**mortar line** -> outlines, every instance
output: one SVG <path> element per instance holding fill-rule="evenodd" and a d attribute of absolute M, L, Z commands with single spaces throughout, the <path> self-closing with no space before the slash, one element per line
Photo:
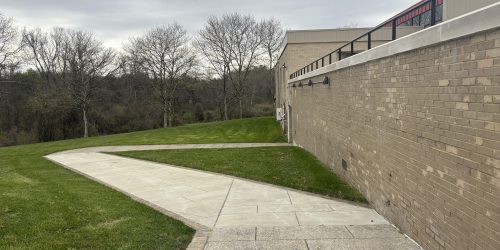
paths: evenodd
<path fill-rule="evenodd" d="M 232 188 L 233 182 L 234 184 L 234 180 L 233 178 L 229 188 L 223 203 L 218 213 L 216 221 L 214 223 L 213 227 L 215 227 L 217 223 L 222 211 L 224 207 L 230 192 Z"/>
<path fill-rule="evenodd" d="M 344 226 L 351 235 L 352 235 L 353 239 L 356 238 L 352 232 L 351 232 L 347 226 L 348 225 L 344 225 Z"/>
<path fill-rule="evenodd" d="M 310 248 L 306 239 L 304 239 L 307 249 L 310 250 Z"/>

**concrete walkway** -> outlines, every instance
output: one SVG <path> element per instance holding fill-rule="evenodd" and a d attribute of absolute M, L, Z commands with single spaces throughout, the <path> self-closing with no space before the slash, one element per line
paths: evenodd
<path fill-rule="evenodd" d="M 400 233 L 381 216 L 372 209 L 341 200 L 327 199 L 303 192 L 228 176 L 174 166 L 116 156 L 103 153 L 110 152 L 168 149 L 209 148 L 232 148 L 282 146 L 289 146 L 282 143 L 239 143 L 237 144 L 199 144 L 124 146 L 86 148 L 61 152 L 45 156 L 50 160 L 115 189 L 168 215 L 184 222 L 197 230 L 196 235 L 188 248 L 193 249 L 420 249 L 415 243 Z"/>

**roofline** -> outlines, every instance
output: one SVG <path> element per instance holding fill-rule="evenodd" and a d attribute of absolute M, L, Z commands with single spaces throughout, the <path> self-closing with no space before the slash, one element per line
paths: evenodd
<path fill-rule="evenodd" d="M 286 33 L 303 32 L 309 32 L 326 31 L 331 31 L 348 30 L 352 30 L 367 29 L 371 29 L 374 27 L 357 27 L 353 28 L 343 28 L 323 29 L 307 29 L 301 30 L 303 29 L 293 30 L 287 30 Z"/>
<path fill-rule="evenodd" d="M 356 30 L 371 29 L 374 27 L 358 27 L 354 28 L 346 28 L 322 29 L 317 29 L 297 30 L 286 30 L 282 40 L 281 44 L 284 44 L 283 48 L 280 52 L 279 56 L 278 57 L 278 62 L 281 57 L 283 53 L 288 45 L 288 42 L 285 44 L 287 38 L 286 34 L 290 33 L 307 32 L 329 31 L 339 31 Z M 329 43 L 327 42 L 310 42 L 313 43 Z"/>

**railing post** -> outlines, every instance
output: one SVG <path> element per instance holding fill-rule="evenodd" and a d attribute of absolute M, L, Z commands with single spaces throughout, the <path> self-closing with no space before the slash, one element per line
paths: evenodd
<path fill-rule="evenodd" d="M 329 64 L 332 64 L 332 53 L 330 53 L 329 56 Z"/>
<path fill-rule="evenodd" d="M 367 40 L 368 46 L 368 50 L 371 49 L 371 32 L 369 32 L 368 35 L 368 42 Z"/>
<path fill-rule="evenodd" d="M 354 55 L 354 42 L 351 42 L 350 47 L 350 54 L 351 56 Z"/>
<path fill-rule="evenodd" d="M 431 26 L 435 25 L 436 23 L 436 0 L 432 0 L 430 1 L 431 5 Z"/>
<path fill-rule="evenodd" d="M 321 68 L 322 67 L 324 67 L 324 57 L 321 58 L 322 64 Z"/>
<path fill-rule="evenodd" d="M 342 48 L 338 49 L 338 61 L 342 60 L 342 55 L 341 57 L 342 50 L 340 49 Z"/>
<path fill-rule="evenodd" d="M 318 69 L 318 59 L 316 62 L 316 69 Z"/>
<path fill-rule="evenodd" d="M 396 18 L 392 20 L 392 40 L 396 40 Z"/>

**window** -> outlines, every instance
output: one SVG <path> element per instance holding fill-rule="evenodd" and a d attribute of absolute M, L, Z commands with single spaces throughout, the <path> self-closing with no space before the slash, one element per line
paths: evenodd
<path fill-rule="evenodd" d="M 430 10 L 425 12 L 421 15 L 420 19 L 421 19 L 420 25 L 426 27 L 430 25 L 431 25 L 431 12 Z"/>
<path fill-rule="evenodd" d="M 420 16 L 418 15 L 414 17 L 413 20 L 413 25 L 418 26 L 420 25 Z"/>
<path fill-rule="evenodd" d="M 443 5 L 440 5 L 436 7 L 436 22 L 439 22 L 443 20 Z"/>

